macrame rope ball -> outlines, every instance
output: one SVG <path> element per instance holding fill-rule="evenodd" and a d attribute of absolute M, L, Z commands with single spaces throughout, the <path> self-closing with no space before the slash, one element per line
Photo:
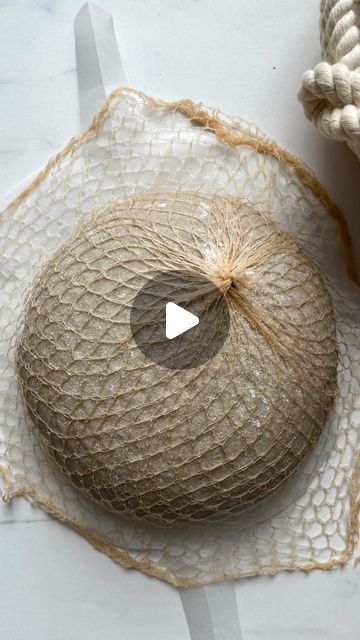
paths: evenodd
<path fill-rule="evenodd" d="M 24 401 L 36 432 L 60 469 L 73 484 L 102 505 L 125 516 L 160 524 L 175 525 L 190 521 L 223 520 L 273 493 L 293 474 L 317 440 L 329 414 L 336 391 L 337 345 L 331 300 L 318 269 L 284 230 L 238 198 L 179 193 L 143 194 L 96 211 L 48 261 L 36 279 L 28 299 L 17 347 L 17 368 Z M 158 274 L 179 270 L 193 273 L 212 284 L 212 291 L 196 286 L 187 294 L 193 298 L 201 295 L 209 307 L 224 299 L 229 313 L 229 331 L 219 351 L 205 363 L 182 370 L 169 369 L 147 358 L 137 345 L 130 327 L 131 308 L 139 290 Z M 165 337 L 158 349 L 167 347 Z"/>

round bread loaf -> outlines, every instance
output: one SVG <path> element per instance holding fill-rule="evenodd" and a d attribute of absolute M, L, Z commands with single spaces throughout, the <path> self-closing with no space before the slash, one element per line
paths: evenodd
<path fill-rule="evenodd" d="M 278 226 L 239 199 L 190 193 L 160 194 L 143 194 L 95 212 L 46 264 L 38 276 L 29 297 L 17 348 L 18 372 L 25 403 L 37 433 L 63 473 L 75 485 L 105 507 L 130 517 L 165 524 L 224 518 L 273 493 L 292 475 L 318 438 L 327 419 L 336 390 L 337 345 L 331 300 L 319 271 L 293 239 Z M 212 292 L 192 290 L 191 297 L 202 296 L 208 308 L 225 301 L 229 316 L 229 331 L 218 352 L 198 366 L 194 347 L 194 365 L 178 370 L 149 359 L 138 346 L 131 328 L 131 310 L 138 292 L 158 274 L 179 270 L 195 274 L 213 284 Z M 167 349 L 165 336 L 157 345 L 158 350 Z"/>

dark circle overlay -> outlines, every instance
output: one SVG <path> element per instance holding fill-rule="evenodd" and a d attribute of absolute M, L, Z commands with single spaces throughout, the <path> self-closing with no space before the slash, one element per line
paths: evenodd
<path fill-rule="evenodd" d="M 130 317 L 132 335 L 138 347 L 148 359 L 162 367 L 173 370 L 181 370 L 199 367 L 215 356 L 221 348 L 228 334 L 230 319 L 227 301 L 218 287 L 206 278 L 188 270 L 173 270 L 155 274 L 140 290 L 133 301 Z M 166 306 L 167 302 L 172 302 L 199 317 L 199 323 L 194 327 L 172 339 L 166 338 Z"/>

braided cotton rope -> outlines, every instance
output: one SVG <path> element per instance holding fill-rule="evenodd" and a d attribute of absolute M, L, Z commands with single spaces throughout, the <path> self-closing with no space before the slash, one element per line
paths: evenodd
<path fill-rule="evenodd" d="M 321 18 L 320 23 L 322 55 L 324 61 L 316 65 L 314 69 L 306 71 L 303 77 L 298 97 L 303 106 L 306 115 L 325 136 L 340 141 L 346 141 L 350 147 L 360 159 L 360 0 L 321 0 Z"/>

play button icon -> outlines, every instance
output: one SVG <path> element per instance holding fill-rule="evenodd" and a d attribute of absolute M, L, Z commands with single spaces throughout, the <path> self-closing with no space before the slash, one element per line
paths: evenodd
<path fill-rule="evenodd" d="M 222 293 L 211 280 L 191 271 L 183 270 L 158 272 L 141 287 L 133 300 L 130 315 L 130 320 L 132 335 L 137 346 L 143 353 L 147 359 L 167 369 L 180 370 L 199 367 L 217 354 L 227 337 L 230 322 L 228 303 Z"/>
<path fill-rule="evenodd" d="M 199 318 L 194 314 L 184 309 L 178 305 L 172 302 L 166 303 L 166 329 L 165 327 L 166 337 L 171 340 L 194 327 L 199 323 Z"/>

